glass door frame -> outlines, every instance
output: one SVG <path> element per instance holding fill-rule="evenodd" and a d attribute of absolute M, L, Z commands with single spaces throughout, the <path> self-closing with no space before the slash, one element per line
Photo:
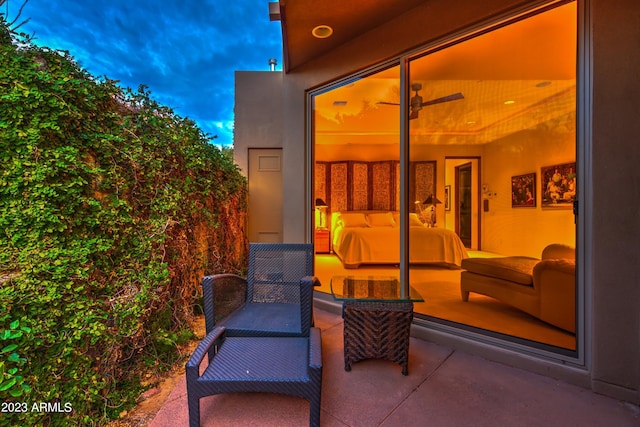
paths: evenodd
<path fill-rule="evenodd" d="M 590 365 L 590 356 L 585 354 L 589 328 L 585 319 L 589 317 L 585 309 L 587 302 L 586 291 L 591 287 L 584 267 L 591 251 L 582 240 L 588 232 L 587 225 L 591 223 L 591 210 L 586 201 L 591 200 L 592 188 L 589 177 L 591 173 L 591 132 L 588 119 L 591 115 L 591 60 L 589 48 L 588 0 L 543 0 L 511 11 L 503 15 L 464 30 L 350 75 L 306 92 L 306 138 L 308 171 L 314 171 L 315 152 L 313 109 L 313 96 L 323 93 L 390 67 L 400 65 L 400 230 L 400 278 L 403 285 L 403 296 L 409 293 L 409 214 L 410 210 L 409 189 L 409 172 L 410 154 L 408 101 L 411 95 L 409 81 L 410 62 L 414 60 L 518 21 L 568 3 L 577 2 L 578 23 L 576 84 L 577 88 L 576 115 L 576 163 L 582 171 L 578 178 L 581 202 L 576 209 L 576 350 L 565 353 L 550 351 L 522 343 L 501 338 L 499 334 L 489 334 L 477 332 L 470 328 L 455 327 L 423 319 L 414 318 L 414 324 L 425 327 L 431 333 L 446 334 L 543 359 L 560 361 L 570 366 L 581 367 Z M 313 173 L 307 173 L 307 204 L 309 211 L 313 211 L 314 178 Z M 313 229 L 313 215 L 307 215 L 307 235 L 310 242 Z"/>

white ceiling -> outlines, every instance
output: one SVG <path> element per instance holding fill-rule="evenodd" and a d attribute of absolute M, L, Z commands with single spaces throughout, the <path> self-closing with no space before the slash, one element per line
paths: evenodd
<path fill-rule="evenodd" d="M 576 4 L 571 3 L 412 61 L 410 65 L 410 81 L 422 83 L 421 97 L 426 101 L 459 92 L 463 93 L 464 99 L 422 107 L 418 119 L 409 121 L 412 143 L 477 144 L 486 143 L 520 130 L 556 122 L 572 115 L 575 110 L 576 28 Z M 381 101 L 399 102 L 399 66 L 316 96 L 314 100 L 316 144 L 386 144 L 399 142 L 399 106 L 377 104 Z"/>

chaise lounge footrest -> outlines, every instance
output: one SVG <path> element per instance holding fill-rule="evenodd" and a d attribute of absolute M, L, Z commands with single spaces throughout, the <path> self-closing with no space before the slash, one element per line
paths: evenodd
<path fill-rule="evenodd" d="M 226 337 L 225 327 L 215 327 L 200 344 L 186 365 L 186 370 L 190 427 L 200 426 L 200 398 L 211 395 L 235 392 L 266 392 L 290 395 L 304 398 L 310 401 L 310 426 L 319 426 L 322 376 L 321 335 L 319 328 L 311 328 L 309 337 Z M 200 367 L 206 354 L 208 354 L 208 364 L 202 373 Z"/>

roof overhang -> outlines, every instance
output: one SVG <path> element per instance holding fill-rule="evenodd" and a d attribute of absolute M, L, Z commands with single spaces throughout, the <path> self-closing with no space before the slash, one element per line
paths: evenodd
<path fill-rule="evenodd" d="M 355 2 L 340 0 L 283 0 L 269 3 L 270 20 L 280 20 L 282 28 L 284 72 L 288 72 L 315 58 L 319 57 L 337 47 L 395 18 L 425 2 L 425 0 L 371 0 Z M 319 26 L 327 26 L 333 30 L 329 37 L 319 38 L 313 34 L 313 29 Z"/>

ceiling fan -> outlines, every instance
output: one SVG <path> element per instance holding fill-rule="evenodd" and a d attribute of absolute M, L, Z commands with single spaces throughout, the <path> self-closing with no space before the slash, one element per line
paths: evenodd
<path fill-rule="evenodd" d="M 419 94 L 418 91 L 422 89 L 422 83 L 413 83 L 410 88 L 415 91 L 415 95 L 411 98 L 410 103 L 410 119 L 414 119 L 418 118 L 419 111 L 421 110 L 423 106 L 427 106 L 461 99 L 465 99 L 461 92 L 456 93 L 443 97 L 423 102 L 422 98 Z M 380 101 L 376 104 L 391 105 L 400 105 L 399 103 L 395 103 L 382 101 Z"/>

